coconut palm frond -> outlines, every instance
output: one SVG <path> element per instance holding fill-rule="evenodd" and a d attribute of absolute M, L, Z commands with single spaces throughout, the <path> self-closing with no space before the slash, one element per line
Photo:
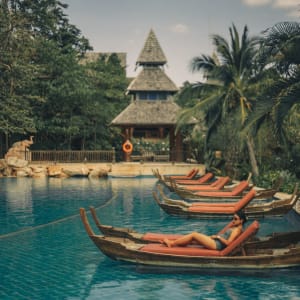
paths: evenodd
<path fill-rule="evenodd" d="M 284 91 L 279 94 L 276 100 L 276 105 L 274 106 L 272 115 L 275 126 L 275 131 L 279 136 L 283 136 L 282 131 L 283 133 L 283 127 L 284 121 L 289 114 L 289 113 L 295 105 L 300 103 L 300 83 L 298 82 L 292 85 L 288 86 Z"/>
<path fill-rule="evenodd" d="M 266 118 L 270 118 L 271 113 L 274 106 L 274 102 L 272 101 L 270 97 L 259 97 L 255 103 L 253 107 L 252 113 L 248 115 L 246 120 L 245 121 L 242 132 L 244 133 L 253 130 L 253 132 L 257 132 L 260 126 Z"/>
<path fill-rule="evenodd" d="M 290 67 L 294 65 L 300 63 L 300 58 L 299 54 L 300 50 L 300 23 L 296 22 L 282 22 L 274 25 L 273 27 L 269 28 L 263 32 L 264 37 L 263 44 L 262 58 L 266 60 L 268 56 L 272 58 L 275 62 L 275 64 L 279 70 L 287 73 L 288 74 L 291 72 Z"/>
<path fill-rule="evenodd" d="M 202 71 L 203 73 L 210 72 L 215 66 L 215 60 L 211 57 L 206 55 L 202 55 L 193 58 L 190 64 L 190 68 L 192 72 Z"/>
<path fill-rule="evenodd" d="M 227 41 L 222 37 L 218 35 L 213 35 L 212 38 L 212 40 L 216 50 L 216 53 L 218 57 L 222 64 L 233 64 L 233 61 L 230 50 L 230 47 Z"/>
<path fill-rule="evenodd" d="M 273 26 L 263 31 L 264 39 L 266 45 L 280 45 L 282 41 L 283 42 L 290 39 L 291 37 L 292 36 L 299 35 L 300 29 L 300 23 L 296 22 L 279 22 Z"/>

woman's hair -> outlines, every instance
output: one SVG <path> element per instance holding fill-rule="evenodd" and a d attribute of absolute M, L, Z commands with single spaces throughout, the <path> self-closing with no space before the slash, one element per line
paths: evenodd
<path fill-rule="evenodd" d="M 245 213 L 243 212 L 245 211 L 239 210 L 236 214 L 237 216 L 238 214 L 238 216 L 243 222 L 243 224 L 247 222 L 248 219 Z"/>

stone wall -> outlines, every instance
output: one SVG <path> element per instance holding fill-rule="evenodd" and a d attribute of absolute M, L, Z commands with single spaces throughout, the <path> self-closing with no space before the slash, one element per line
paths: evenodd
<path fill-rule="evenodd" d="M 100 177 L 107 176 L 110 169 L 110 165 L 100 164 L 102 165 L 97 165 L 77 164 L 79 163 L 71 164 L 29 164 L 26 160 L 15 157 L 10 157 L 6 159 L 0 159 L 0 177 L 31 177 L 35 178 L 44 177 L 58 177 L 62 178 L 69 177 Z"/>

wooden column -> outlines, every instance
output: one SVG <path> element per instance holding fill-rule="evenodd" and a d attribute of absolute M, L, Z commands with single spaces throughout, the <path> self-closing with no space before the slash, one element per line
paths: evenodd
<path fill-rule="evenodd" d="M 174 128 L 170 128 L 169 137 L 170 154 L 170 161 L 175 161 L 176 155 L 176 151 L 175 136 L 175 132 Z"/>
<path fill-rule="evenodd" d="M 159 138 L 162 138 L 160 139 L 164 138 L 164 128 L 163 127 L 159 127 Z"/>
<path fill-rule="evenodd" d="M 176 144 L 176 158 L 175 158 L 177 162 L 182 162 L 184 157 L 183 156 L 183 146 L 182 137 L 180 133 L 178 133 L 175 138 Z"/>

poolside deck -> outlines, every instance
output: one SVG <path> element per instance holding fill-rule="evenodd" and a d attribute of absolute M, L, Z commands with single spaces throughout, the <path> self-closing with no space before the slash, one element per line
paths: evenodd
<path fill-rule="evenodd" d="M 74 173 L 79 172 L 78 175 L 84 173 L 88 173 L 92 170 L 103 170 L 108 176 L 115 177 L 129 177 L 146 176 L 153 175 L 152 169 L 158 169 L 161 174 L 169 174 L 178 175 L 185 174 L 193 168 L 199 168 L 199 174 L 205 174 L 205 165 L 201 164 L 183 163 L 161 162 L 131 162 L 109 163 L 59 163 L 55 164 L 47 162 L 43 163 L 31 163 L 30 167 L 34 168 L 38 168 L 45 169 L 49 167 L 66 170 L 70 172 L 74 171 Z"/>
<path fill-rule="evenodd" d="M 110 171 L 107 175 L 116 177 L 121 176 L 131 176 L 133 177 L 138 176 L 142 176 L 153 175 L 152 170 L 157 168 L 161 174 L 185 174 L 193 168 L 197 167 L 200 171 L 199 170 L 200 175 L 205 173 L 205 166 L 202 164 L 179 163 L 157 162 L 141 163 L 135 162 L 126 162 L 113 164 L 112 163 Z"/>

